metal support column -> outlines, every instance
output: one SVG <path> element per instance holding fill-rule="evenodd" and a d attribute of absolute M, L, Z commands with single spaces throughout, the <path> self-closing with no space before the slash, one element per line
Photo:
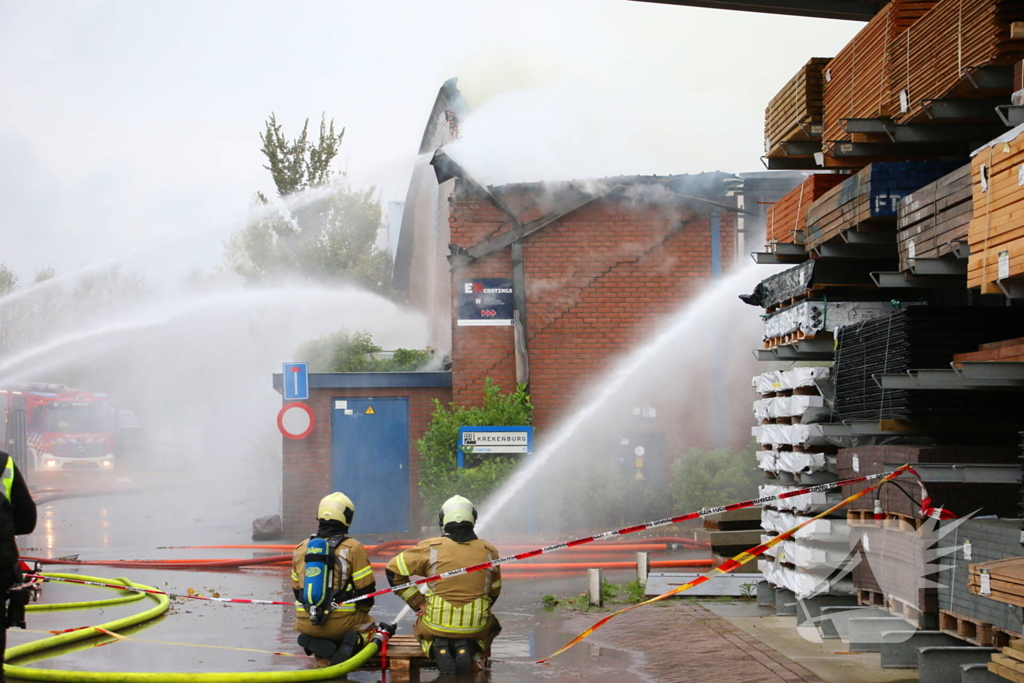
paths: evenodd
<path fill-rule="evenodd" d="M 723 345 L 721 337 L 722 331 L 720 327 L 716 332 L 716 339 L 712 352 L 712 430 L 715 448 L 724 448 L 726 444 L 724 422 L 725 406 Z M 711 267 L 712 287 L 721 275 L 721 234 L 720 211 L 718 207 L 713 206 L 710 213 Z"/>

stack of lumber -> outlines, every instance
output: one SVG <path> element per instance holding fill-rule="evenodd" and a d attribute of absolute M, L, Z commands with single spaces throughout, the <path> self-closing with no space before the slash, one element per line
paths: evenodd
<path fill-rule="evenodd" d="M 995 65 L 1010 65 L 1024 57 L 1024 41 L 1010 39 L 1011 22 L 1024 20 L 1024 4 L 1014 0 L 943 0 L 888 45 L 889 77 L 887 109 L 898 124 L 927 118 L 919 104 L 922 100 L 992 94 L 975 90 L 965 75 L 968 68 Z M 828 91 L 826 87 L 826 126 L 828 121 Z"/>
<path fill-rule="evenodd" d="M 968 268 L 968 288 L 980 287 L 983 294 L 997 294 L 1001 292 L 996 280 L 1024 277 L 1024 173 L 1021 169 L 1024 164 L 1024 126 L 1020 126 L 976 152 L 972 162 L 973 198 L 973 215 L 968 236 L 971 252 Z"/>
<path fill-rule="evenodd" d="M 897 225 L 899 232 L 898 241 L 901 271 L 910 270 L 914 258 L 938 258 L 953 253 L 955 242 L 966 242 L 968 230 L 973 213 L 971 173 L 971 165 L 967 164 L 899 201 Z"/>
<path fill-rule="evenodd" d="M 851 141 L 853 137 L 844 130 L 841 119 L 854 118 L 873 118 L 889 115 L 889 87 L 887 69 L 887 47 L 895 36 L 895 28 L 892 22 L 892 2 L 877 14 L 835 57 L 825 71 L 823 130 L 824 141 Z"/>
<path fill-rule="evenodd" d="M 879 162 L 871 164 L 827 192 L 812 204 L 808 211 L 803 243 L 809 248 L 840 239 L 842 232 L 863 225 L 870 224 L 895 230 L 898 203 L 900 199 L 944 176 L 959 166 L 957 162 L 935 161 L 905 161 L 901 162 Z"/>
<path fill-rule="evenodd" d="M 972 593 L 1008 604 L 1024 607 L 1024 557 L 1011 557 L 1005 559 L 969 565 L 969 588 Z"/>
<path fill-rule="evenodd" d="M 1012 446 L 914 445 L 877 445 L 840 449 L 837 456 L 839 479 L 845 479 L 891 471 L 904 464 L 933 463 L 1017 464 L 1020 451 Z M 943 507 L 958 515 L 969 515 L 977 510 L 979 515 L 1016 515 L 1019 485 L 1015 484 L 984 485 L 952 483 L 930 483 L 927 488 L 933 507 Z M 912 493 L 913 501 L 894 485 L 886 485 L 880 489 L 877 496 L 882 502 L 882 507 L 886 515 L 920 519 L 919 488 L 915 483 L 912 487 L 900 483 L 904 490 Z M 847 506 L 849 511 L 873 512 L 873 497 L 865 496 Z M 843 496 L 847 497 L 863 490 L 872 484 L 863 482 L 843 487 Z M 897 482 L 903 482 L 904 478 L 900 477 Z"/>
<path fill-rule="evenodd" d="M 823 72 L 830 60 L 829 58 L 811 58 L 770 102 L 765 112 L 765 151 L 768 158 L 787 156 L 781 143 L 793 140 L 806 140 L 820 138 L 822 131 L 823 97 Z"/>
<path fill-rule="evenodd" d="M 1004 679 L 1015 682 L 1024 681 L 1024 640 L 1014 639 L 1006 646 L 1002 647 L 1000 652 L 992 654 L 991 660 L 988 664 L 988 671 Z"/>
<path fill-rule="evenodd" d="M 813 174 L 770 207 L 766 223 L 766 239 L 769 244 L 781 242 L 794 243 L 794 232 L 804 230 L 807 212 L 813 202 L 847 178 L 847 174 Z"/>
<path fill-rule="evenodd" d="M 1004 392 L 984 390 L 972 391 L 971 400 L 966 402 L 956 391 L 882 389 L 873 376 L 903 374 L 910 370 L 948 368 L 955 354 L 972 352 L 982 343 L 1024 335 L 1024 318 L 1017 309 L 1005 307 L 962 306 L 958 307 L 910 306 L 887 317 L 840 328 L 836 333 L 837 343 L 835 367 L 835 421 L 919 420 L 950 425 L 956 422 L 975 424 L 978 431 L 983 433 L 983 425 L 1000 420 L 1018 423 L 1022 417 L 1014 401 L 1008 401 Z"/>
<path fill-rule="evenodd" d="M 1024 337 L 996 342 L 981 344 L 978 351 L 959 354 L 953 356 L 955 362 L 1024 362 Z"/>

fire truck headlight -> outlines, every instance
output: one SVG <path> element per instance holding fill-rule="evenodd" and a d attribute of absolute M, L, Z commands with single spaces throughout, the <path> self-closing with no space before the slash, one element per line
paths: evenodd
<path fill-rule="evenodd" d="M 103 461 L 102 462 L 102 466 L 108 468 L 112 466 L 113 462 L 110 460 L 105 460 Z"/>
<path fill-rule="evenodd" d="M 45 462 L 45 466 L 49 468 L 54 468 L 57 466 L 57 462 L 54 460 L 46 460 Z"/>

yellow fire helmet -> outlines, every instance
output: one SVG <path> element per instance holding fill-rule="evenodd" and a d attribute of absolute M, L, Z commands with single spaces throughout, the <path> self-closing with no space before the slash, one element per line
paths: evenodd
<path fill-rule="evenodd" d="M 471 501 L 461 496 L 456 495 L 448 499 L 442 506 L 439 516 L 439 523 L 442 528 L 450 523 L 457 522 L 470 522 L 475 524 L 477 517 L 477 512 Z"/>
<path fill-rule="evenodd" d="M 354 505 L 350 498 L 341 492 L 335 492 L 326 496 L 320 501 L 317 514 L 317 519 L 339 521 L 349 526 L 351 525 L 355 509 Z"/>

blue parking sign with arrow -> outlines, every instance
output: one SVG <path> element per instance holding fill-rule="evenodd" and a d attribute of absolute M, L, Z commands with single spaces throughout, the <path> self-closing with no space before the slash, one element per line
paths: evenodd
<path fill-rule="evenodd" d="M 309 396 L 308 369 L 307 363 L 303 362 L 301 363 L 285 363 L 283 366 L 283 388 L 284 400 L 288 401 L 297 400 L 308 400 Z"/>

